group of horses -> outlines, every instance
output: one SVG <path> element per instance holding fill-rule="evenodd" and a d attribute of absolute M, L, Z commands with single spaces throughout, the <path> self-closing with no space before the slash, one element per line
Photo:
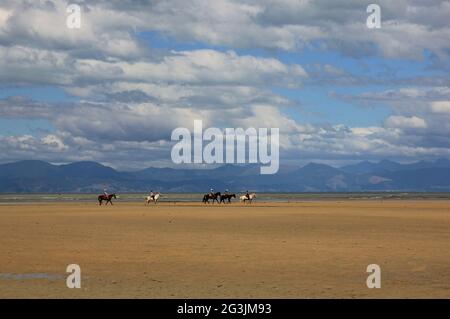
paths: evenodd
<path fill-rule="evenodd" d="M 204 204 L 208 203 L 209 205 L 209 201 L 212 200 L 212 203 L 217 202 L 218 204 L 223 203 L 225 204 L 226 202 L 231 203 L 231 198 L 236 198 L 236 194 L 222 194 L 219 192 L 215 192 L 217 193 L 208 193 L 203 196 L 203 200 L 202 200 Z M 239 197 L 240 201 L 245 203 L 246 202 L 251 203 L 253 199 L 257 198 L 255 193 L 247 194 Z"/>
<path fill-rule="evenodd" d="M 215 200 L 218 204 L 223 203 L 225 204 L 226 202 L 231 203 L 231 198 L 236 198 L 236 194 L 222 194 L 219 192 L 214 193 L 208 193 L 203 196 L 203 203 L 209 203 L 210 199 L 214 205 Z M 113 206 L 112 199 L 116 199 L 117 197 L 115 193 L 106 195 L 102 194 L 98 196 L 98 201 L 100 206 L 102 205 L 104 200 L 106 206 L 109 202 Z M 256 193 L 247 194 L 239 197 L 240 201 L 245 203 L 246 202 L 251 203 L 256 197 Z M 155 205 L 160 197 L 160 193 L 157 193 L 152 196 L 147 196 L 145 199 L 146 205 L 153 201 Z"/>
<path fill-rule="evenodd" d="M 112 206 L 113 205 L 112 201 L 113 197 L 115 199 L 117 198 L 116 193 L 112 193 L 112 194 L 105 195 L 107 194 L 102 194 L 98 196 L 98 200 L 100 207 L 103 203 L 103 201 L 107 202 L 105 204 L 106 206 L 109 202 Z M 160 197 L 160 193 L 157 193 L 152 196 L 147 196 L 145 199 L 147 204 L 148 204 L 152 201 L 156 204 Z"/>

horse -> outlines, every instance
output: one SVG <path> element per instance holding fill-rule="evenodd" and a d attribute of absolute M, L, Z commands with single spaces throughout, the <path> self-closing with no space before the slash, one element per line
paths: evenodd
<path fill-rule="evenodd" d="M 245 203 L 245 201 L 249 201 L 250 205 L 252 202 L 252 200 L 256 198 L 256 194 L 255 193 L 251 193 L 251 195 L 250 193 L 248 198 L 247 195 L 244 195 L 240 196 L 240 201 Z"/>
<path fill-rule="evenodd" d="M 107 201 L 106 202 L 105 205 L 109 204 L 107 203 L 109 202 L 112 206 L 113 204 L 111 200 L 112 200 L 112 198 L 116 199 L 116 195 L 114 192 L 113 194 L 105 195 L 103 194 L 98 196 L 99 205 L 102 205 L 103 200 Z"/>
<path fill-rule="evenodd" d="M 202 202 L 206 204 L 207 202 L 209 205 L 209 200 L 212 199 L 214 205 L 214 201 L 217 201 L 219 203 L 218 197 L 219 199 L 221 195 L 221 193 L 219 192 L 217 192 L 213 194 L 209 193 L 204 195 L 203 198 Z"/>
<path fill-rule="evenodd" d="M 228 200 L 228 203 L 231 203 L 231 198 L 236 198 L 236 195 L 234 194 L 224 194 L 220 196 L 220 203 L 225 203 L 225 200 Z"/>
<path fill-rule="evenodd" d="M 156 193 L 153 197 L 151 196 L 147 196 L 146 199 L 146 203 L 148 204 L 152 201 L 154 201 L 154 204 L 156 204 L 160 196 L 161 196 L 160 193 Z"/>

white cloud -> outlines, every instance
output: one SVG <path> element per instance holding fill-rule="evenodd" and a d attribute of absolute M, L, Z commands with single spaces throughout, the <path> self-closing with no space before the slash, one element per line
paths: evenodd
<path fill-rule="evenodd" d="M 400 116 L 391 116 L 387 118 L 385 122 L 386 126 L 393 128 L 426 128 L 427 124 L 424 119 L 414 116 L 410 117 Z"/>
<path fill-rule="evenodd" d="M 444 114 L 450 114 L 450 101 L 436 101 L 431 103 L 431 109 L 433 113 Z"/>
<path fill-rule="evenodd" d="M 60 138 L 54 135 L 46 135 L 41 139 L 42 143 L 59 151 L 60 151 L 64 150 L 68 148 L 63 142 Z"/>

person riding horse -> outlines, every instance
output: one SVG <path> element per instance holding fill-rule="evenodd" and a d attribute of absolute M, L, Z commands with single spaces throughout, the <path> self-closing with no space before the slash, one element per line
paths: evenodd
<path fill-rule="evenodd" d="M 113 204 L 111 200 L 112 200 L 112 198 L 116 199 L 117 198 L 115 193 L 109 194 L 106 193 L 106 190 L 104 193 L 98 196 L 99 205 L 102 205 L 102 202 L 105 201 L 106 201 L 106 206 L 109 202 L 112 206 Z"/>
<path fill-rule="evenodd" d="M 209 203 L 209 201 L 211 198 L 213 202 L 213 204 L 215 200 L 216 201 L 219 203 L 219 198 L 220 200 L 221 193 L 219 192 L 214 193 L 214 191 L 211 187 L 210 192 L 210 193 L 205 194 L 202 201 L 206 204 L 207 203 Z"/>
<path fill-rule="evenodd" d="M 251 193 L 251 195 L 247 190 L 246 193 L 243 195 L 239 197 L 240 201 L 245 203 L 246 202 L 250 203 L 256 198 L 256 194 L 255 193 Z"/>
<path fill-rule="evenodd" d="M 148 195 L 149 196 L 146 196 L 145 200 L 148 205 L 152 200 L 155 204 L 156 204 L 161 195 L 159 192 L 153 192 L 153 190 L 152 189 Z"/>
<path fill-rule="evenodd" d="M 222 203 L 222 201 L 225 205 L 225 200 L 227 200 L 229 204 L 230 202 L 231 204 L 231 198 L 236 198 L 236 194 L 230 194 L 228 190 L 229 189 L 227 189 L 224 194 L 223 193 L 220 197 L 220 203 Z"/>

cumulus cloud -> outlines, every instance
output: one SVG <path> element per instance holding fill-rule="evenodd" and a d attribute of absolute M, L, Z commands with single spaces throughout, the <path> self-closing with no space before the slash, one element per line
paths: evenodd
<path fill-rule="evenodd" d="M 432 112 L 440 114 L 449 114 L 450 116 L 450 101 L 436 101 L 431 103 L 431 108 Z"/>
<path fill-rule="evenodd" d="M 410 117 L 400 116 L 391 116 L 387 118 L 385 122 L 387 127 L 398 128 L 425 128 L 428 126 L 427 125 L 424 119 L 414 116 Z"/>
<path fill-rule="evenodd" d="M 401 57 L 420 58 L 425 50 L 429 50 L 444 59 L 450 46 L 448 40 L 450 30 L 447 19 L 450 13 L 449 1 L 379 1 L 382 11 L 382 29 L 368 30 L 365 24 L 367 16 L 365 3 L 351 0 L 335 2 L 331 1 L 263 0 L 248 0 L 244 1 L 224 0 L 211 1 L 199 0 L 172 0 L 168 1 L 78 1 L 83 7 L 83 28 L 75 32 L 64 28 L 65 22 L 67 1 L 49 1 L 19 2 L 7 1 L 1 6 L 0 23 L 0 42 L 14 42 L 31 43 L 38 47 L 45 43 L 56 49 L 69 50 L 79 55 L 104 58 L 110 57 L 137 58 L 145 52 L 133 36 L 134 32 L 151 31 L 160 32 L 179 40 L 194 41 L 230 47 L 250 47 L 273 48 L 285 50 L 299 50 L 321 39 L 329 48 L 336 48 L 345 54 L 356 55 L 378 52 L 387 57 Z"/>
<path fill-rule="evenodd" d="M 450 114 L 448 111 L 448 100 L 450 97 L 450 91 L 448 86 L 444 87 L 404 87 L 376 92 L 367 92 L 351 95 L 337 95 L 338 97 L 348 101 L 353 101 L 363 105 L 371 105 L 375 107 L 382 105 L 390 109 L 393 114 L 387 117 L 384 122 L 384 129 L 394 130 L 398 133 L 394 143 L 401 145 L 406 145 L 420 149 L 422 154 L 429 150 L 430 154 L 438 148 L 449 149 L 450 145 Z"/>
<path fill-rule="evenodd" d="M 68 148 L 58 136 L 52 135 L 45 135 L 41 140 L 41 142 L 45 145 L 52 147 L 59 151 L 60 151 L 64 150 Z"/>
<path fill-rule="evenodd" d="M 251 0 L 243 1 L 223 0 L 213 1 L 196 0 L 188 1 L 172 0 L 135 3 L 120 1 L 99 2 L 101 7 L 126 9 L 135 19 L 147 21 L 147 28 L 159 31 L 178 39 L 197 41 L 233 47 L 252 47 L 275 48 L 285 50 L 295 50 L 303 48 L 318 40 L 323 41 L 327 47 L 336 49 L 353 56 L 379 53 L 387 57 L 407 57 L 416 59 L 421 58 L 424 50 L 430 50 L 443 58 L 449 48 L 448 38 L 450 30 L 446 18 L 450 13 L 450 6 L 447 1 L 391 1 L 385 0 L 376 2 L 382 7 L 382 28 L 377 30 L 368 30 L 365 24 L 367 16 L 366 7 L 369 3 L 354 1 L 308 1 L 286 0 L 281 1 L 265 0 Z"/>

